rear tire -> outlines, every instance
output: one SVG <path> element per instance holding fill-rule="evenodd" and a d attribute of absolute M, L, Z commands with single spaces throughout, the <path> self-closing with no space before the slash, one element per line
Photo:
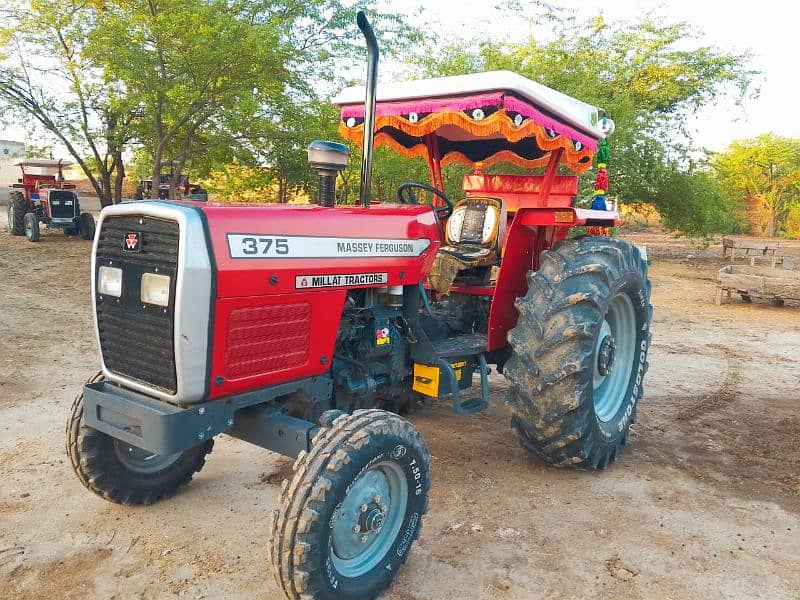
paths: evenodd
<path fill-rule="evenodd" d="M 509 401 L 513 411 L 512 425 L 523 447 L 538 458 L 555 466 L 580 465 L 601 470 L 615 460 L 622 446 L 626 443 L 631 423 L 635 420 L 637 404 L 643 393 L 642 380 L 647 368 L 652 310 L 646 264 L 637 248 L 626 241 L 605 237 L 586 236 L 557 243 L 551 251 L 542 253 L 540 271 L 528 274 L 529 292 L 515 303 L 520 315 L 516 326 L 508 333 L 512 354 L 504 370 L 511 383 Z"/>
<path fill-rule="evenodd" d="M 7 216 L 8 218 L 8 227 L 11 234 L 17 236 L 25 235 L 25 229 L 24 218 L 27 211 L 27 207 L 24 196 L 20 191 L 12 190 L 9 194 L 9 199 Z"/>
<path fill-rule="evenodd" d="M 36 214 L 32 213 L 28 213 L 24 215 L 24 227 L 26 238 L 31 242 L 38 242 L 40 238 L 40 231 L 38 218 Z"/>
<path fill-rule="evenodd" d="M 430 455 L 422 437 L 409 422 L 395 414 L 373 409 L 361 410 L 335 418 L 329 429 L 323 428 L 314 438 L 312 451 L 302 452 L 295 463 L 295 473 L 291 482 L 284 480 L 281 494 L 281 507 L 274 511 L 271 523 L 270 562 L 278 585 L 289 599 L 332 599 L 364 600 L 373 598 L 390 585 L 398 569 L 407 559 L 412 543 L 419 535 L 422 518 L 427 511 L 430 482 Z"/>
<path fill-rule="evenodd" d="M 189 482 L 195 473 L 199 472 L 205 464 L 205 459 L 213 447 L 213 438 L 197 446 L 171 456 L 152 454 L 131 446 L 85 425 L 83 421 L 83 392 L 74 400 L 66 426 L 67 451 L 73 470 L 83 485 L 94 494 L 115 503 L 127 505 L 148 505 L 171 496 L 181 487 Z M 103 378 L 99 373 L 87 383 L 99 382 Z"/>
<path fill-rule="evenodd" d="M 80 213 L 79 228 L 79 232 L 83 240 L 93 240 L 95 235 L 95 223 L 92 213 Z"/>

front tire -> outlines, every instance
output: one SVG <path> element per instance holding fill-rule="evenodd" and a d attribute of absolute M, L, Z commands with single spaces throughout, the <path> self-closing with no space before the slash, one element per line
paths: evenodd
<path fill-rule="evenodd" d="M 24 229 L 26 238 L 31 242 L 38 242 L 40 238 L 40 231 L 38 218 L 35 213 L 28 213 L 24 215 Z"/>
<path fill-rule="evenodd" d="M 27 212 L 27 208 L 24 195 L 20 191 L 12 190 L 9 194 L 9 200 L 7 214 L 9 232 L 13 235 L 17 236 L 21 236 L 25 234 L 25 230 L 24 217 Z"/>
<path fill-rule="evenodd" d="M 335 418 L 330 429 L 322 428 L 315 438 L 310 453 L 302 452 L 296 461 L 294 478 L 283 482 L 280 509 L 274 511 L 271 526 L 270 561 L 277 584 L 289 599 L 335 599 L 364 600 L 373 598 L 390 585 L 399 567 L 406 561 L 412 544 L 419 534 L 423 515 L 427 512 L 430 477 L 430 455 L 422 437 L 409 422 L 395 414 L 375 409 L 358 411 Z"/>
<path fill-rule="evenodd" d="M 523 447 L 547 463 L 558 466 L 581 465 L 600 470 L 612 463 L 627 440 L 630 426 L 635 419 L 637 404 L 643 393 L 642 380 L 647 368 L 652 310 L 646 264 L 637 248 L 626 241 L 605 237 L 586 236 L 560 242 L 551 251 L 542 253 L 540 271 L 528 275 L 529 287 L 527 295 L 516 302 L 519 315 L 517 326 L 508 333 L 513 353 L 504 370 L 510 381 L 509 402 L 513 411 L 512 425 Z"/>
<path fill-rule="evenodd" d="M 67 451 L 73 470 L 83 485 L 94 494 L 112 502 L 125 505 L 148 505 L 171 496 L 181 487 L 189 482 L 195 473 L 199 472 L 205 464 L 205 459 L 213 447 L 213 438 L 195 447 L 173 455 L 156 455 L 132 446 L 87 426 L 83 422 L 83 392 L 74 400 L 66 426 Z M 89 383 L 102 380 L 102 376 L 96 375 Z"/>
<path fill-rule="evenodd" d="M 93 240 L 95 235 L 95 222 L 92 213 L 81 213 L 79 220 L 79 233 L 83 240 Z"/>

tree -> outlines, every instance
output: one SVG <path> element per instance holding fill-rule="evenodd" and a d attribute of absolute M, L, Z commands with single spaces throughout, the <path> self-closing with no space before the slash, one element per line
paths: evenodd
<path fill-rule="evenodd" d="M 139 147 L 138 164 L 150 164 L 150 175 L 158 182 L 163 169 L 174 173 L 172 195 L 183 171 L 189 167 L 202 176 L 229 163 L 270 170 L 279 182 L 283 199 L 291 186 L 306 186 L 313 179 L 304 162 L 306 144 L 329 126 L 321 124 L 320 99 L 339 87 L 342 60 L 363 53 L 363 42 L 354 26 L 356 8 L 338 0 L 30 0 L 30 12 L 22 0 L 7 10 L 12 18 L 0 33 L 0 100 L 21 114 L 37 121 L 68 150 L 86 173 L 104 204 L 121 195 L 124 151 Z M 372 18 L 396 52 L 407 48 L 416 35 L 397 15 L 373 11 Z"/>
<path fill-rule="evenodd" d="M 693 147 L 685 124 L 687 117 L 722 93 L 733 91 L 740 97 L 747 93 L 753 73 L 747 67 L 748 56 L 697 44 L 695 32 L 685 23 L 667 23 L 649 16 L 634 22 L 609 23 L 601 15 L 585 21 L 576 20 L 570 13 L 555 9 L 540 10 L 530 21 L 532 34 L 521 43 L 480 41 L 465 48 L 463 43 L 456 42 L 428 52 L 423 71 L 426 76 L 451 75 L 479 71 L 508 69 L 601 108 L 617 123 L 616 131 L 610 140 L 612 152 L 609 174 L 613 194 L 623 201 L 658 201 L 664 186 L 663 170 L 689 162 Z M 536 35 L 546 24 L 548 34 L 542 40 Z M 591 174 L 583 182 L 587 198 Z"/>
<path fill-rule="evenodd" d="M 676 229 L 685 235 L 703 237 L 716 233 L 730 234 L 741 233 L 745 228 L 742 208 L 740 203 L 728 194 L 715 177 L 713 172 L 697 170 L 687 172 L 674 168 L 665 169 L 663 183 L 657 199 L 662 224 L 669 229 Z"/>
<path fill-rule="evenodd" d="M 288 186 L 307 183 L 307 175 L 300 176 L 297 169 L 313 130 L 319 129 L 319 121 L 312 112 L 319 108 L 319 91 L 334 80 L 334 58 L 340 60 L 363 50 L 355 28 L 355 9 L 337 0 L 282 0 L 129 0 L 106 5 L 92 38 L 95 59 L 106 65 L 105 76 L 110 81 L 120 81 L 128 91 L 128 98 L 143 109 L 137 141 L 151 150 L 152 178 L 157 181 L 163 167 L 174 173 L 173 186 L 188 164 L 202 175 L 231 162 L 252 167 L 270 166 L 280 187 L 279 198 L 285 199 Z M 409 37 L 410 29 L 403 27 L 396 16 L 377 13 L 376 18 L 402 41 Z"/>
<path fill-rule="evenodd" d="M 753 138 L 734 141 L 727 150 L 717 155 L 713 162 L 716 173 L 721 183 L 730 195 L 742 201 L 753 200 L 766 215 L 766 235 L 770 237 L 778 235 L 784 227 L 790 210 L 795 207 L 800 207 L 800 139 L 788 139 L 769 133 Z"/>
<path fill-rule="evenodd" d="M 27 7 L 15 3 L 4 10 L 8 23 L 0 29 L 0 99 L 16 118 L 31 119 L 63 145 L 83 170 L 104 206 L 119 200 L 124 176 L 122 153 L 132 134 L 130 126 L 135 114 L 120 95 L 117 87 L 105 85 L 101 78 L 101 66 L 91 59 L 88 52 L 90 42 L 88 34 L 97 17 L 95 9 L 83 3 L 46 0 L 36 0 Z"/>
<path fill-rule="evenodd" d="M 284 67 L 285 44 L 281 43 L 279 30 L 269 16 L 272 2 L 153 0 L 127 0 L 105 4 L 89 37 L 92 58 L 103 66 L 106 83 L 124 86 L 128 103 L 140 107 L 141 113 L 136 132 L 138 142 L 152 149 L 153 196 L 157 198 L 160 175 L 166 165 L 173 174 L 171 194 L 174 198 L 175 186 L 189 158 L 214 146 L 253 136 L 249 123 L 258 123 L 261 108 L 275 101 L 285 86 L 286 74 Z"/>

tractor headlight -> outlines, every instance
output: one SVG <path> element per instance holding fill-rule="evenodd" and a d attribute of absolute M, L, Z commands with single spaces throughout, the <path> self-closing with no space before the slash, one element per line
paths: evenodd
<path fill-rule="evenodd" d="M 165 307 L 169 305 L 170 277 L 165 275 L 160 275 L 152 273 L 144 273 L 141 280 L 140 297 L 142 302 Z"/>
<path fill-rule="evenodd" d="M 121 296 L 122 284 L 122 269 L 108 266 L 99 266 L 98 275 L 97 287 L 100 294 L 114 296 L 118 298 Z"/>

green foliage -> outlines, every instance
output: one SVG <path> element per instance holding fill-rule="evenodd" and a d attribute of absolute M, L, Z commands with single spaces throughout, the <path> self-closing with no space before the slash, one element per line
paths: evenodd
<path fill-rule="evenodd" d="M 800 206 L 800 139 L 783 138 L 769 133 L 757 137 L 733 142 L 727 150 L 714 157 L 713 163 L 718 179 L 728 194 L 742 202 L 748 201 L 754 203 L 755 217 L 762 213 L 766 235 L 774 236 L 784 232 L 790 212 Z"/>
<path fill-rule="evenodd" d="M 687 156 L 691 145 L 684 125 L 685 117 L 723 93 L 733 91 L 740 97 L 747 93 L 753 72 L 747 68 L 748 55 L 727 52 L 698 44 L 696 33 L 685 23 L 669 23 L 650 17 L 633 22 L 608 23 L 601 15 L 583 22 L 576 20 L 569 13 L 547 6 L 530 19 L 532 32 L 543 30 L 543 23 L 549 31 L 545 40 L 533 34 L 521 43 L 482 41 L 467 47 L 458 42 L 428 52 L 422 76 L 450 75 L 489 70 L 510 70 L 604 109 L 618 126 L 610 140 L 612 157 L 609 167 L 611 194 L 624 202 L 658 201 L 665 185 L 663 175 L 675 161 Z M 590 171 L 582 180 L 582 196 L 589 197 L 593 175 Z"/>
<path fill-rule="evenodd" d="M 123 175 L 121 152 L 135 150 L 137 178 L 149 164 L 147 176 L 158 177 L 162 169 L 179 174 L 188 169 L 194 176 L 203 176 L 228 164 L 266 168 L 283 189 L 308 186 L 314 177 L 305 163 L 305 149 L 311 138 L 333 138 L 336 119 L 325 97 L 341 86 L 341 63 L 358 56 L 356 64 L 363 65 L 363 40 L 354 24 L 357 7 L 344 0 L 30 0 L 20 0 L 9 7 L 10 21 L 0 29 L 0 101 L 24 117 L 33 119 L 69 149 L 96 185 L 99 194 L 109 190 L 112 174 Z M 417 31 L 404 25 L 397 14 L 371 10 L 371 18 L 386 44 L 386 55 L 405 51 L 421 37 Z"/>
<path fill-rule="evenodd" d="M 675 229 L 688 236 L 706 237 L 714 233 L 729 234 L 742 233 L 745 229 L 739 203 L 728 195 L 725 190 L 714 177 L 712 173 L 700 171 L 686 172 L 674 170 L 664 172 L 663 184 L 656 199 L 661 215 L 662 224 L 669 229 Z"/>
<path fill-rule="evenodd" d="M 305 149 L 312 139 L 336 139 L 337 113 L 327 99 L 351 79 L 364 77 L 364 42 L 354 23 L 357 6 L 343 0 L 14 0 L 7 2 L 10 18 L 0 29 L 0 102 L 14 113 L 36 121 L 73 155 L 90 177 L 103 201 L 111 201 L 110 190 L 123 177 L 122 152 L 134 154 L 135 170 L 129 176 L 137 180 L 158 175 L 162 169 L 220 181 L 220 192 L 234 194 L 249 182 L 272 197 L 286 199 L 291 192 L 308 190 L 312 196 L 317 177 L 307 165 Z M 747 93 L 752 72 L 746 68 L 747 56 L 700 45 L 686 23 L 671 24 L 648 17 L 635 22 L 610 24 L 601 17 L 579 22 L 568 13 L 535 1 L 530 32 L 548 30 L 546 39 L 533 34 L 521 43 L 495 42 L 487 36 L 466 45 L 457 40 L 443 47 L 425 47 L 421 31 L 404 25 L 399 14 L 374 9 L 377 2 L 365 3 L 379 36 L 384 57 L 411 59 L 419 76 L 435 76 L 506 68 L 603 108 L 617 123 L 609 169 L 612 195 L 624 201 L 653 201 L 660 206 L 670 224 L 690 232 L 738 227 L 726 215 L 734 184 L 729 176 L 721 178 L 727 197 L 708 176 L 692 170 L 683 118 L 724 92 Z M 410 160 L 379 148 L 374 165 L 373 196 L 392 201 L 400 182 L 430 180 L 424 159 Z M 352 146 L 351 164 L 340 179 L 339 200 L 353 203 L 359 192 L 360 153 Z M 453 165 L 444 169 L 445 189 L 451 196 L 458 197 L 465 168 Z M 530 15 L 530 3 L 503 0 L 498 8 Z M 589 200 L 592 173 L 582 179 L 583 196 Z M 519 172 L 515 168 L 494 167 L 488 171 Z"/>

